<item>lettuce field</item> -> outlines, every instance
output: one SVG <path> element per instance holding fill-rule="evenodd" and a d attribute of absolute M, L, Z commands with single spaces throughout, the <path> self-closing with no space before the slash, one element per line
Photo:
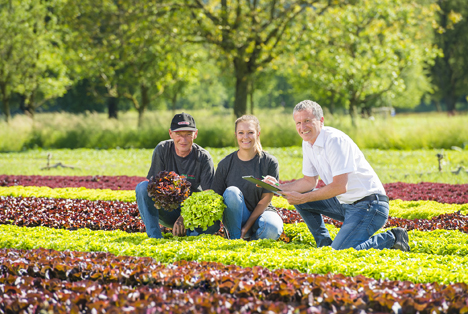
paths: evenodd
<path fill-rule="evenodd" d="M 390 216 L 383 230 L 399 226 L 408 229 L 411 251 L 407 253 L 395 250 L 335 251 L 328 247 L 318 248 L 301 217 L 285 199 L 274 197 L 273 202 L 285 224 L 283 234 L 278 241 L 266 240 L 250 241 L 225 239 L 222 230 L 215 235 L 204 235 L 196 237 L 175 237 L 164 227 L 164 239 L 151 239 L 147 237 L 135 200 L 134 187 L 145 178 L 140 176 L 81 175 L 25 175 L 17 174 L 0 175 L 0 313 L 305 313 L 468 313 L 468 184 L 388 182 L 384 184 L 390 200 Z M 339 230 L 341 222 L 326 218 L 326 224 L 333 238 Z"/>

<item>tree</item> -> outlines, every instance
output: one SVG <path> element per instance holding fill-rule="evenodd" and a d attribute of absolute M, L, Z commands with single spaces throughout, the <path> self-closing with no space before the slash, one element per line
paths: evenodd
<path fill-rule="evenodd" d="M 328 100 L 331 104 L 341 104 L 348 108 L 354 124 L 358 109 L 371 107 L 379 104 L 384 97 L 394 98 L 395 94 L 402 93 L 406 88 L 404 74 L 412 72 L 413 78 L 417 74 L 418 79 L 425 80 L 423 68 L 435 58 L 437 51 L 424 36 L 427 22 L 433 13 L 428 7 L 415 5 L 412 1 L 402 0 L 359 0 L 355 4 L 331 9 L 313 23 L 309 23 L 307 27 L 313 39 L 300 48 L 299 57 L 303 62 L 299 73 L 302 81 L 308 84 L 312 83 L 315 92 Z"/>
<path fill-rule="evenodd" d="M 0 89 L 3 113 L 7 122 L 10 118 L 10 101 L 12 93 L 16 92 L 20 94 L 24 101 L 24 107 L 32 116 L 36 108 L 41 105 L 47 100 L 64 94 L 70 82 L 67 75 L 67 70 L 62 61 L 62 51 L 60 39 L 58 35 L 56 19 L 53 11 L 63 4 L 58 0 L 45 1 L 35 0 L 0 0 Z"/>
<path fill-rule="evenodd" d="M 80 67 L 87 67 L 88 75 L 99 76 L 108 92 L 109 105 L 115 105 L 115 99 L 124 97 L 130 100 L 138 112 L 138 125 L 141 126 L 144 113 L 153 99 L 161 95 L 166 87 L 174 81 L 172 75 L 177 67 L 180 67 L 184 59 L 178 58 L 181 43 L 176 40 L 177 29 L 173 27 L 173 23 L 179 18 L 179 13 L 162 3 L 156 1 L 152 2 L 133 0 L 112 1 L 114 0 L 87 1 L 76 1 L 66 12 L 67 18 L 70 23 L 70 32 L 75 33 L 72 37 L 73 47 L 79 46 L 78 55 L 82 60 Z"/>
<path fill-rule="evenodd" d="M 468 7 L 466 1 L 462 0 L 437 0 L 436 2 L 440 9 L 437 11 L 438 21 L 434 32 L 435 42 L 444 53 L 436 61 L 432 69 L 432 79 L 437 88 L 435 99 L 438 104 L 442 101 L 446 104 L 448 114 L 454 114 L 457 100 L 467 93 L 468 75 Z"/>
<path fill-rule="evenodd" d="M 232 63 L 236 82 L 234 106 L 234 114 L 238 117 L 246 113 L 249 82 L 256 72 L 269 65 L 271 61 L 291 48 L 297 41 L 302 40 L 301 35 L 302 22 L 298 20 L 306 17 L 310 19 L 326 10 L 333 3 L 341 3 L 345 0 L 330 1 L 312 0 L 239 1 L 215 0 L 204 1 L 200 0 L 184 0 L 185 8 L 190 15 L 191 24 L 186 28 L 186 35 L 191 42 L 212 44 Z"/>

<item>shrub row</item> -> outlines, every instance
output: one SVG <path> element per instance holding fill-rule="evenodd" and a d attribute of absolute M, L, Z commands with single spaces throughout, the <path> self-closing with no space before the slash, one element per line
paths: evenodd
<path fill-rule="evenodd" d="M 46 186 L 52 188 L 83 187 L 90 189 L 132 190 L 134 190 L 137 184 L 147 179 L 145 177 L 131 176 L 45 176 L 33 175 L 29 176 L 25 175 L 0 175 L 0 186 Z M 454 185 L 441 183 L 423 182 L 415 184 L 398 182 L 384 184 L 385 189 L 388 196 L 392 200 L 400 199 L 406 201 L 431 200 L 441 203 L 454 204 L 468 204 L 468 184 Z M 319 187 L 325 185 L 320 180 Z"/>
<path fill-rule="evenodd" d="M 59 308 L 59 294 L 64 305 L 68 304 L 69 311 L 73 303 L 82 312 L 86 307 L 90 311 L 94 308 L 98 310 L 105 306 L 107 311 L 118 302 L 121 307 L 139 307 L 133 302 L 136 295 L 143 304 L 152 308 L 150 301 L 157 302 L 153 297 L 148 297 L 152 293 L 165 296 L 169 304 L 178 299 L 179 294 L 184 292 L 199 301 L 199 309 L 208 310 L 214 312 L 212 308 L 205 308 L 207 303 L 214 306 L 213 301 L 225 300 L 231 303 L 225 310 L 240 311 L 239 303 L 251 311 L 269 310 L 276 313 L 288 310 L 316 312 L 333 312 L 337 309 L 348 312 L 362 310 L 380 312 L 393 312 L 397 309 L 404 313 L 460 312 L 465 307 L 468 296 L 468 286 L 463 283 L 448 285 L 434 283 L 430 284 L 415 284 L 407 282 L 369 279 L 363 276 L 349 277 L 333 274 L 321 275 L 300 273 L 294 270 L 270 270 L 261 267 L 245 268 L 233 265 L 228 266 L 217 263 L 178 262 L 165 266 L 150 258 L 124 257 L 106 253 L 62 252 L 44 249 L 30 250 L 0 249 L 0 288 L 7 292 L 4 296 L 4 308 L 20 305 L 19 298 L 32 300 L 29 307 L 36 301 L 41 309 L 45 309 L 45 300 Z M 72 293 L 63 299 L 65 289 Z M 128 301 L 121 299 L 124 293 L 128 294 Z M 42 304 L 36 300 L 38 296 L 42 296 Z M 90 296 L 79 295 L 88 291 Z M 66 300 L 78 300 L 69 304 Z M 101 308 L 95 307 L 99 300 Z M 184 306 L 189 302 L 181 302 Z"/>
<path fill-rule="evenodd" d="M 42 227 L 24 228 L 11 225 L 0 225 L 0 248 L 33 249 L 40 248 L 93 252 L 107 252 L 118 255 L 154 257 L 158 262 L 171 263 L 184 260 L 201 262 L 205 261 L 236 265 L 244 267 L 261 266 L 271 269 L 296 269 L 301 272 L 322 274 L 335 273 L 350 276 L 362 275 L 377 279 L 404 280 L 415 282 L 436 282 L 443 283 L 468 282 L 468 275 L 465 271 L 468 267 L 468 235 L 457 231 L 438 230 L 429 232 L 411 231 L 410 236 L 411 253 L 394 250 L 370 250 L 358 251 L 351 249 L 337 251 L 327 247 L 317 249 L 302 243 L 285 243 L 281 241 L 261 240 L 247 242 L 242 240 L 227 240 L 218 236 L 204 235 L 196 237 L 190 237 L 163 239 L 151 239 L 141 233 L 128 233 L 121 231 L 92 231 L 84 228 L 72 231 Z M 308 228 L 303 224 L 296 224 L 300 232 L 304 232 Z M 330 234 L 336 234 L 336 227 Z"/>

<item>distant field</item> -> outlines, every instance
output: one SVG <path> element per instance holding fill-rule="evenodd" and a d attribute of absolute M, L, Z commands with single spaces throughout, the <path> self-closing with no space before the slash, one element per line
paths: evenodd
<path fill-rule="evenodd" d="M 82 114 L 54 113 L 37 114 L 34 120 L 22 115 L 15 115 L 9 124 L 0 120 L 0 152 L 17 151 L 34 148 L 54 149 L 63 148 L 90 148 L 94 149 L 133 148 L 152 148 L 160 141 L 168 138 L 168 131 L 173 114 L 169 111 L 154 111 L 145 113 L 142 126 L 138 129 L 136 112 L 121 113 L 118 120 L 108 119 L 105 114 L 91 113 Z M 463 149 L 468 149 L 468 116 L 464 113 L 450 118 L 444 113 L 432 113 L 428 114 L 405 114 L 389 117 L 376 116 L 371 119 L 357 118 L 357 127 L 353 127 L 349 116 L 325 114 L 325 124 L 342 130 L 356 142 L 360 148 L 409 150 L 422 149 L 451 149 L 453 145 Z M 199 131 L 197 143 L 204 147 L 231 147 L 236 145 L 234 135 L 234 117 L 231 110 L 212 111 L 202 110 L 187 110 L 195 117 Z M 256 110 L 256 114 L 261 124 L 261 140 L 264 147 L 280 147 L 301 146 L 301 140 L 296 131 L 292 117 L 292 109 Z"/>
<path fill-rule="evenodd" d="M 105 150 L 83 149 L 69 150 L 71 149 L 49 150 L 36 149 L 22 152 L 0 153 L 0 174 L 19 175 L 113 175 L 146 176 L 151 161 L 152 149 L 117 149 Z M 399 181 L 413 183 L 424 181 L 458 184 L 468 184 L 468 175 L 465 170 L 468 170 L 468 150 L 459 151 L 455 150 L 421 150 L 407 151 L 364 149 L 363 151 L 366 157 L 384 183 L 395 182 Z M 289 147 L 285 148 L 264 148 L 278 158 L 280 166 L 280 179 L 285 180 L 300 178 L 302 174 L 302 151 L 300 147 Z M 207 148 L 213 158 L 215 165 L 226 155 L 236 150 L 233 146 L 226 148 Z M 59 167 L 48 170 L 40 170 L 47 165 L 47 155 L 51 154 L 50 166 L 57 163 L 77 167 L 73 169 Z M 442 165 L 442 172 L 438 171 L 437 153 L 443 154 Z M 462 167 L 459 175 L 452 172 Z"/>

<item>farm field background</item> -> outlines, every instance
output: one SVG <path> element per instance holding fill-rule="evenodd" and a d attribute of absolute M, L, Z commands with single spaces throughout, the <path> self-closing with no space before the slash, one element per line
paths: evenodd
<path fill-rule="evenodd" d="M 241 240 L 229 241 L 219 235 L 178 238 L 167 232 L 162 240 L 148 239 L 138 213 L 133 188 L 146 174 L 153 149 L 126 149 L 98 150 L 89 149 L 61 150 L 34 149 L 21 152 L 1 153 L 0 181 L 0 288 L 3 293 L 1 311 L 38 308 L 59 312 L 124 311 L 139 311 L 149 307 L 161 311 L 189 311 L 203 313 L 218 310 L 246 312 L 337 312 L 369 311 L 390 312 L 468 312 L 468 232 L 467 175 L 464 169 L 468 155 L 466 150 L 425 150 L 407 151 L 364 149 L 364 154 L 381 178 L 390 197 L 391 216 L 383 230 L 399 226 L 409 229 L 411 253 L 392 250 L 334 251 L 329 248 L 316 248 L 315 241 L 300 217 L 285 199 L 275 197 L 273 201 L 285 223 L 283 236 L 277 241 L 266 240 L 247 242 Z M 301 147 L 283 148 L 265 148 L 279 159 L 281 180 L 289 180 L 301 177 Z M 235 147 L 208 148 L 216 164 Z M 340 227 L 340 222 L 326 219 L 327 227 L 334 238 Z M 50 165 L 58 163 L 78 167 L 41 170 L 47 163 L 48 153 Z M 437 153 L 443 153 L 442 173 L 438 171 Z"/>
<path fill-rule="evenodd" d="M 112 149 L 106 150 L 84 149 L 35 149 L 19 152 L 0 153 L 0 174 L 17 175 L 72 175 L 83 176 L 87 175 L 146 176 L 151 160 L 153 149 Z M 468 150 L 447 150 L 439 149 L 406 151 L 396 150 L 362 149 L 363 152 L 383 183 L 396 182 L 410 182 L 415 183 L 423 181 L 462 184 L 468 182 Z M 278 159 L 280 167 L 280 179 L 285 180 L 300 178 L 302 174 L 302 147 L 264 147 Z M 236 150 L 236 147 L 216 148 L 206 148 L 212 156 L 215 166 L 223 157 Z M 48 164 L 48 154 L 51 154 L 50 166 L 59 163 L 76 167 L 75 169 L 58 167 L 47 170 L 40 170 Z M 445 156 L 441 161 L 443 171 L 439 171 L 438 154 Z M 454 175 L 452 171 L 460 171 Z"/>

